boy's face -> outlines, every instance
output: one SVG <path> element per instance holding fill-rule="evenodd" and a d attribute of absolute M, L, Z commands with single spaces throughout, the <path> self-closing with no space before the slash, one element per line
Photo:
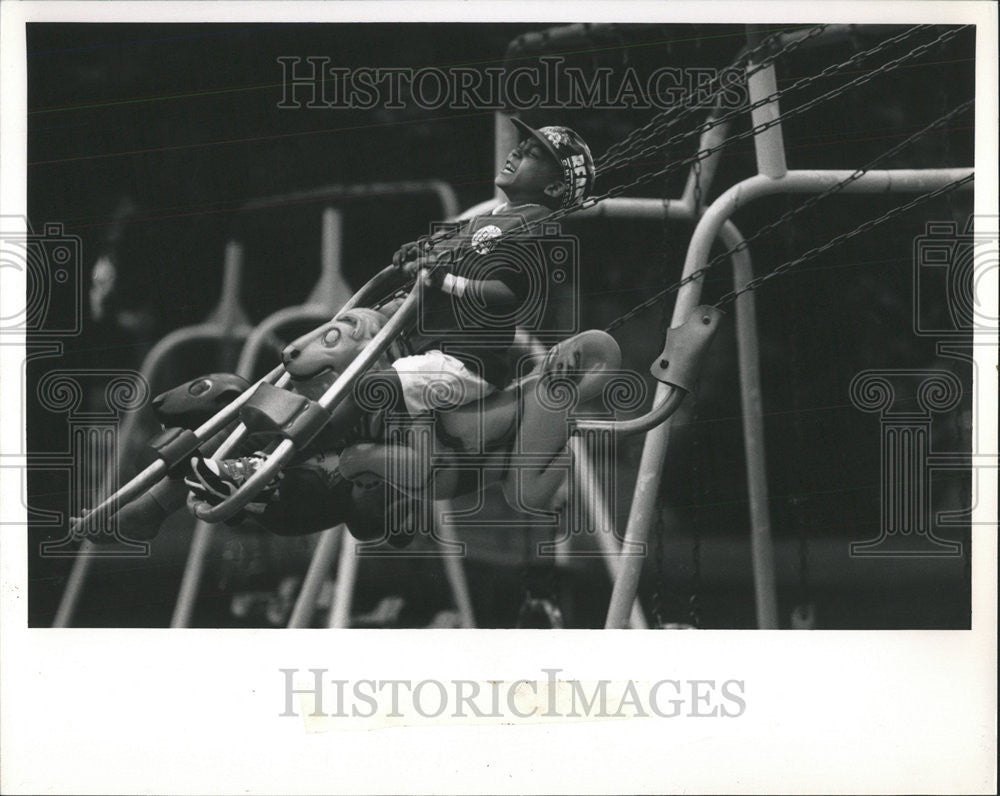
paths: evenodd
<path fill-rule="evenodd" d="M 495 184 L 513 201 L 540 201 L 557 198 L 563 189 L 563 171 L 547 150 L 533 137 L 523 141 L 510 153 L 504 166 L 496 177 Z"/>

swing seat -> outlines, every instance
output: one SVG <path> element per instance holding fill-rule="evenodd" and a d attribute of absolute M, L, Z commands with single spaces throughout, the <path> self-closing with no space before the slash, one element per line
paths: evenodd
<path fill-rule="evenodd" d="M 597 396 L 615 375 L 622 356 L 616 341 L 605 332 L 589 330 L 562 342 L 549 351 L 537 376 L 530 375 L 484 400 L 436 414 L 435 433 L 440 443 L 434 451 L 381 441 L 346 444 L 356 420 L 378 436 L 380 407 L 367 405 L 375 395 L 346 396 L 319 430 L 321 439 L 303 434 L 301 442 L 282 425 L 282 413 L 262 431 L 277 430 L 284 437 L 258 471 L 231 496 L 213 507 L 196 501 L 193 508 L 198 517 L 214 523 L 232 517 L 271 478 L 305 445 L 339 455 L 338 472 L 349 481 L 365 486 L 379 480 L 410 497 L 423 500 L 484 489 L 486 472 L 499 473 L 508 502 L 523 508 L 521 500 L 548 502 L 565 478 L 565 467 L 551 466 L 564 449 L 570 433 L 570 414 L 581 404 Z M 282 354 L 290 392 L 319 419 L 321 396 L 326 394 L 379 333 L 383 352 L 392 339 L 384 330 L 400 331 L 409 318 L 399 309 L 384 329 L 369 309 L 345 310 L 330 322 L 292 343 Z M 253 403 L 257 392 L 282 394 L 282 388 L 260 386 L 241 408 L 271 418 L 270 407 Z M 447 452 L 467 452 L 483 460 L 481 464 L 464 457 L 452 467 Z M 419 288 L 414 288 L 403 307 L 415 308 Z M 369 354 L 366 365 L 370 368 L 389 364 Z M 532 462 L 513 461 L 510 454 L 534 454 Z M 252 430 L 253 418 L 240 411 L 247 429 Z"/>
<path fill-rule="evenodd" d="M 506 448 L 513 439 L 520 395 L 526 383 L 535 380 L 538 376 L 530 376 L 484 398 L 450 410 L 438 411 L 436 419 L 436 433 L 438 440 L 448 448 L 464 453 L 479 452 L 487 453 L 502 448 Z"/>
<path fill-rule="evenodd" d="M 567 410 L 572 411 L 580 401 L 589 399 L 600 389 L 602 372 L 620 368 L 621 353 L 617 342 L 607 333 L 596 330 L 587 330 L 556 345 L 549 352 L 537 373 L 531 373 L 508 386 L 480 400 L 438 413 L 437 426 L 439 438 L 453 443 L 448 446 L 463 452 L 477 451 L 490 452 L 502 447 L 507 448 L 514 439 L 519 418 L 523 415 L 524 395 L 535 395 L 540 378 L 546 377 L 559 379 L 558 384 L 550 385 L 560 392 L 571 391 L 573 400 Z"/>
<path fill-rule="evenodd" d="M 509 499 L 513 494 L 516 473 L 510 467 L 513 452 L 554 457 L 564 449 L 568 436 L 569 417 L 580 404 L 599 395 L 609 378 L 621 365 L 621 352 L 616 340 L 604 332 L 590 329 L 556 345 L 549 352 L 537 373 L 532 373 L 481 400 L 436 413 L 435 434 L 442 450 L 436 450 L 427 461 L 409 446 L 367 442 L 350 446 L 341 453 L 339 468 L 344 477 L 353 481 L 369 481 L 375 477 L 412 496 L 426 495 L 433 477 L 435 499 L 455 497 L 503 480 Z M 526 490 L 532 502 L 546 502 L 562 479 L 562 472 L 545 474 L 546 466 L 539 463 L 537 477 L 522 479 L 522 490 Z M 450 453 L 471 454 L 456 465 Z"/>

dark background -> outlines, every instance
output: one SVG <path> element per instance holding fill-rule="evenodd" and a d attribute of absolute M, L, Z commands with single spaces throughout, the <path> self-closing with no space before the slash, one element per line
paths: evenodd
<path fill-rule="evenodd" d="M 321 202 L 239 213 L 248 199 L 336 183 L 435 178 L 451 182 L 465 207 L 490 197 L 493 177 L 493 111 L 279 109 L 281 72 L 277 56 L 328 55 L 341 66 L 499 66 L 511 38 L 546 25 L 164 25 L 30 24 L 28 28 L 28 201 L 34 227 L 57 221 L 82 241 L 81 278 L 86 286 L 97 257 L 110 253 L 118 264 L 119 284 L 106 319 L 85 318 L 82 335 L 65 339 L 62 358 L 34 360 L 27 369 L 29 450 L 65 450 L 66 418 L 41 409 L 34 397 L 38 379 L 51 368 L 138 368 L 150 345 L 170 330 L 203 320 L 218 300 L 225 241 L 244 241 L 248 255 L 241 301 L 253 321 L 305 299 L 317 272 Z M 972 208 L 969 194 L 935 201 L 810 263 L 758 292 L 772 520 L 776 540 L 782 626 L 796 603 L 815 601 L 819 628 L 960 628 L 969 626 L 968 559 L 850 559 L 847 543 L 876 537 L 879 525 L 879 419 L 850 405 L 847 385 L 864 368 L 944 368 L 971 386 L 971 370 L 960 360 L 936 358 L 934 340 L 912 334 L 913 241 L 929 219 L 963 222 Z M 640 595 L 668 621 L 690 622 L 692 605 L 705 628 L 753 627 L 754 615 L 735 348 L 730 317 L 718 336 L 694 408 L 677 419 L 664 480 L 661 554 L 650 557 Z M 856 168 L 973 95 L 974 41 L 972 29 L 911 64 L 785 124 L 789 168 Z M 567 221 L 564 230 L 581 238 L 582 315 L 586 327 L 599 328 L 679 275 L 691 230 L 684 224 Z M 75 622 L 82 625 L 156 626 L 168 623 L 192 524 L 180 514 L 164 528 L 149 559 L 97 563 Z M 566 58 L 585 68 L 725 67 L 745 42 L 743 26 L 658 26 L 612 32 Z M 272 592 L 282 578 L 304 573 L 310 542 L 224 532 L 207 574 L 195 624 L 228 627 L 267 621 L 234 618 L 228 607 L 234 592 Z M 387 263 L 397 245 L 424 232 L 440 211 L 427 197 L 401 195 L 343 201 L 345 272 L 354 287 Z M 512 626 L 533 565 L 518 533 L 503 538 L 477 537 L 467 566 L 482 626 Z M 905 201 L 893 195 L 833 197 L 752 247 L 759 274 Z M 450 602 L 438 562 L 363 564 L 356 605 L 363 612 L 391 593 L 407 598 L 402 624 L 421 625 Z M 558 590 L 570 626 L 600 627 L 611 587 L 603 568 L 595 564 L 542 575 Z M 529 124 L 571 124 L 598 154 L 652 116 L 653 111 L 568 111 L 522 113 Z M 967 113 L 882 166 L 890 168 L 972 165 L 972 118 Z M 31 529 L 30 624 L 50 624 L 72 562 L 37 557 L 38 542 L 61 538 L 62 529 Z M 855 41 L 803 51 L 778 63 L 779 87 L 843 59 L 887 34 L 862 27 Z M 655 309 L 616 332 L 629 366 L 643 373 L 660 350 L 667 314 Z M 935 419 L 936 450 L 969 450 L 969 390 L 958 410 Z M 28 485 L 31 508 L 66 510 L 66 475 L 34 471 Z M 708 200 L 755 171 L 752 147 L 739 143 L 726 151 Z M 746 235 L 797 204 L 797 197 L 776 197 L 740 211 L 734 219 Z M 217 351 L 187 351 L 160 389 L 220 366 Z M 641 440 L 622 445 L 617 519 L 623 529 Z M 933 499 L 937 508 L 968 504 L 968 476 L 935 477 Z M 643 196 L 680 196 L 686 171 L 633 192 Z M 706 299 L 713 300 L 728 288 L 724 267 L 706 281 Z M 663 154 L 615 173 L 626 181 L 663 162 Z M 844 82 L 843 74 L 822 83 L 814 94 Z M 694 143 L 666 157 L 691 155 Z"/>

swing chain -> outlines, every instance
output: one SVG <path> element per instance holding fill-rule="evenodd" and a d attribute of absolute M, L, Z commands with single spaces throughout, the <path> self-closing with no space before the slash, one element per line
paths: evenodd
<path fill-rule="evenodd" d="M 892 209 L 876 219 L 870 219 L 849 232 L 841 234 L 821 246 L 815 247 L 796 258 L 779 266 L 769 273 L 753 279 L 740 289 L 725 294 L 714 306 L 720 308 L 734 301 L 741 295 L 755 290 L 767 282 L 785 273 L 798 265 L 895 218 L 911 209 L 955 190 L 973 180 L 975 174 L 970 174 L 937 189 L 923 194 L 905 204 Z"/>
<path fill-rule="evenodd" d="M 691 102 L 688 96 L 657 114 L 651 120 L 611 146 L 596 162 L 595 167 L 599 173 L 619 165 L 616 156 L 627 151 L 633 145 L 640 141 L 646 141 L 665 132 L 695 112 L 698 107 L 705 104 Z M 719 72 L 709 85 L 711 86 L 719 80 L 719 75 L 729 73 L 751 62 L 762 51 L 768 55 L 748 72 L 748 76 L 770 65 L 778 58 L 791 52 L 822 33 L 828 28 L 829 24 L 821 24 L 813 27 L 802 39 L 791 40 L 775 51 L 773 44 L 790 29 L 798 29 L 797 26 L 775 32 L 753 48 L 734 60 L 726 69 Z M 716 86 L 708 98 L 714 100 L 721 91 L 721 87 Z"/>
<path fill-rule="evenodd" d="M 928 125 L 856 170 L 849 176 L 823 191 L 810 197 L 731 248 L 715 256 L 704 266 L 665 288 L 610 323 L 605 330 L 610 332 L 620 327 L 637 315 L 658 303 L 668 295 L 700 277 L 734 254 L 747 249 L 756 240 L 783 225 L 858 179 L 883 161 L 894 156 L 918 139 L 973 106 L 973 101 L 968 101 Z"/>
<path fill-rule="evenodd" d="M 703 506 L 707 505 L 708 489 L 703 456 L 704 444 L 697 436 L 703 432 L 698 422 L 698 411 L 696 407 L 692 428 L 695 436 L 692 442 L 692 474 L 693 478 L 692 491 L 694 510 L 694 516 L 692 521 L 691 574 L 688 604 L 688 618 L 692 627 L 701 628 L 701 605 L 699 596 L 701 572 L 701 519 Z"/>
<path fill-rule="evenodd" d="M 701 176 L 702 174 L 702 160 L 696 160 L 693 165 L 693 169 L 695 181 L 694 190 L 694 204 L 696 216 L 700 216 L 703 209 L 703 202 Z"/>
<path fill-rule="evenodd" d="M 551 224 L 569 215 L 594 206 L 605 199 L 616 197 L 676 170 L 705 159 L 734 143 L 751 138 L 768 129 L 805 112 L 819 104 L 835 98 L 919 57 L 936 46 L 952 39 L 968 25 L 947 30 L 932 41 L 923 44 L 873 69 L 863 73 L 858 77 L 746 131 L 729 137 L 717 145 L 700 150 L 690 157 L 668 164 L 664 167 L 640 176 L 630 182 L 612 187 L 602 194 L 591 197 L 579 204 L 558 210 L 543 218 L 519 227 L 519 235 L 529 232 L 545 224 Z M 931 26 L 924 25 L 911 28 L 837 64 L 826 68 L 816 75 L 800 79 L 790 86 L 761 99 L 744 109 L 738 109 L 715 119 L 710 119 L 692 131 L 674 136 L 630 155 L 633 159 L 651 153 L 727 122 L 735 116 L 773 102 L 789 92 L 801 89 L 824 77 L 832 75 L 891 46 L 909 38 Z M 665 289 L 613 321 L 604 330 L 609 332 L 619 327 L 636 315 L 659 302 L 665 295 L 700 277 L 705 272 L 703 268 Z M 460 245 L 453 254 L 460 259 L 471 247 L 471 242 Z M 459 234 L 453 231 L 429 243 L 429 248 Z M 735 295 L 729 294 L 726 301 L 735 299 Z"/>
<path fill-rule="evenodd" d="M 559 538 L 559 527 L 554 525 L 548 542 L 552 550 L 550 561 L 543 565 L 534 561 L 541 555 L 538 546 L 531 544 L 534 538 L 529 528 L 523 529 L 525 545 L 524 550 L 524 563 L 522 571 L 522 601 L 517 620 L 517 627 L 525 627 L 527 622 L 542 615 L 546 617 L 550 627 L 560 628 L 564 626 L 562 610 L 559 603 L 560 579 L 556 557 L 555 548 Z"/>
<path fill-rule="evenodd" d="M 958 106 L 909 136 L 901 142 L 875 157 L 843 179 L 823 191 L 808 198 L 792 209 L 785 212 L 778 218 L 762 227 L 750 236 L 727 251 L 721 253 L 708 262 L 700 271 L 704 272 L 716 266 L 734 254 L 747 249 L 751 243 L 768 233 L 780 227 L 825 199 L 839 192 L 852 183 L 856 181 L 886 160 L 890 159 L 908 147 L 917 140 L 973 106 L 973 101 L 970 100 Z"/>
<path fill-rule="evenodd" d="M 524 234 L 591 207 L 606 199 L 619 196 L 634 188 L 643 186 L 663 175 L 705 159 L 734 143 L 752 138 L 786 120 L 802 114 L 819 104 L 835 98 L 915 59 L 934 47 L 953 38 L 968 25 L 946 31 L 933 41 L 924 44 L 844 84 L 743 132 L 729 137 L 715 146 L 700 150 L 693 155 L 638 177 L 630 182 L 613 186 L 602 194 L 591 197 L 581 203 L 557 210 L 542 218 L 519 227 L 518 234 Z M 764 97 L 742 109 L 736 109 L 715 119 L 710 119 L 691 131 L 679 134 L 637 152 L 629 153 L 630 162 L 661 149 L 712 129 L 744 113 L 774 102 L 787 93 L 805 88 L 820 79 L 837 73 L 858 62 L 916 34 L 928 26 L 916 26 L 836 65 L 828 67 L 818 74 L 798 80 L 793 85 Z M 428 243 L 428 250 L 456 236 L 459 230 L 453 230 Z M 460 259 L 472 248 L 470 242 L 461 244 L 454 252 L 454 259 Z M 511 233 L 506 233 L 493 240 L 498 242 Z"/>
<path fill-rule="evenodd" d="M 855 54 L 844 61 L 827 67 L 817 74 L 801 78 L 791 85 L 759 99 L 742 108 L 736 108 L 718 117 L 710 118 L 691 131 L 676 134 L 665 141 L 652 143 L 636 151 L 626 153 L 629 160 L 614 161 L 604 166 L 603 170 L 608 170 L 621 163 L 631 163 L 651 155 L 665 146 L 699 135 L 764 106 L 776 102 L 788 94 L 805 89 L 822 79 L 840 73 L 848 68 L 922 32 L 931 26 L 925 25 L 913 27 L 866 50 Z M 863 73 L 858 77 L 815 98 L 743 133 L 731 136 L 717 146 L 703 151 L 708 155 L 730 144 L 756 135 L 791 117 L 796 116 L 820 103 L 831 100 L 852 89 L 865 84 L 880 75 L 895 69 L 956 36 L 963 28 L 956 28 L 947 31 L 931 42 L 923 44 L 876 68 Z M 687 165 L 688 160 L 675 165 Z"/>
<path fill-rule="evenodd" d="M 667 588 L 664 563 L 665 553 L 664 537 L 666 532 L 663 511 L 657 513 L 655 557 L 655 586 L 652 598 L 652 610 L 656 627 L 664 627 L 667 622 L 665 607 Z M 669 254 L 669 204 L 671 200 L 667 196 L 670 181 L 665 179 L 664 184 L 662 239 L 662 249 L 661 284 L 667 283 L 669 276 L 670 259 Z M 664 306 L 660 321 L 660 337 L 664 336 L 669 328 L 670 319 Z M 669 160 L 669 149 L 664 155 Z"/>
<path fill-rule="evenodd" d="M 559 599 L 560 589 L 560 575 L 556 550 L 556 546 L 560 536 L 558 527 L 553 524 L 549 542 L 551 552 L 550 559 L 547 565 L 546 576 L 547 598 L 553 605 L 561 617 L 562 613 Z"/>
<path fill-rule="evenodd" d="M 561 218 L 609 198 L 618 196 L 633 188 L 646 184 L 662 175 L 705 159 L 734 143 L 749 139 L 826 101 L 831 100 L 919 57 L 934 47 L 953 38 L 966 26 L 945 31 L 933 41 L 919 46 L 896 58 L 862 74 L 858 77 L 748 130 L 728 137 L 717 145 L 700 150 L 692 156 L 674 162 L 661 169 L 642 175 L 629 183 L 614 186 L 602 194 L 589 199 L 581 205 L 565 208 L 528 225 L 529 229 Z M 629 154 L 633 159 L 646 155 L 728 122 L 734 117 L 776 101 L 785 94 L 803 88 L 824 77 L 834 74 L 892 44 L 915 35 L 922 26 L 917 26 L 839 64 L 826 68 L 819 74 L 801 79 L 791 86 L 760 99 L 744 109 L 738 109 L 715 119 L 710 119 L 690 133 L 680 134 L 639 152 Z"/>
<path fill-rule="evenodd" d="M 666 582 L 664 564 L 664 535 L 665 531 L 662 513 L 658 517 L 656 536 L 655 562 L 656 566 L 656 583 L 652 598 L 653 605 L 652 609 L 655 622 L 657 627 L 661 627 L 665 624 L 664 601 L 665 603 Z"/>
<path fill-rule="evenodd" d="M 702 622 L 700 597 L 701 561 L 701 535 L 696 526 L 692 550 L 692 569 L 691 592 L 689 599 L 689 617 L 691 625 L 696 628 L 701 628 Z"/>

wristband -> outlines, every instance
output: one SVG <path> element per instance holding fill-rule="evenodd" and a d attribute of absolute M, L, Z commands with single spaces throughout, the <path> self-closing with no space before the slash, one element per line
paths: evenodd
<path fill-rule="evenodd" d="M 461 297 L 465 292 L 469 281 L 463 277 L 457 277 L 449 273 L 444 278 L 441 287 L 442 291 L 456 296 Z"/>

